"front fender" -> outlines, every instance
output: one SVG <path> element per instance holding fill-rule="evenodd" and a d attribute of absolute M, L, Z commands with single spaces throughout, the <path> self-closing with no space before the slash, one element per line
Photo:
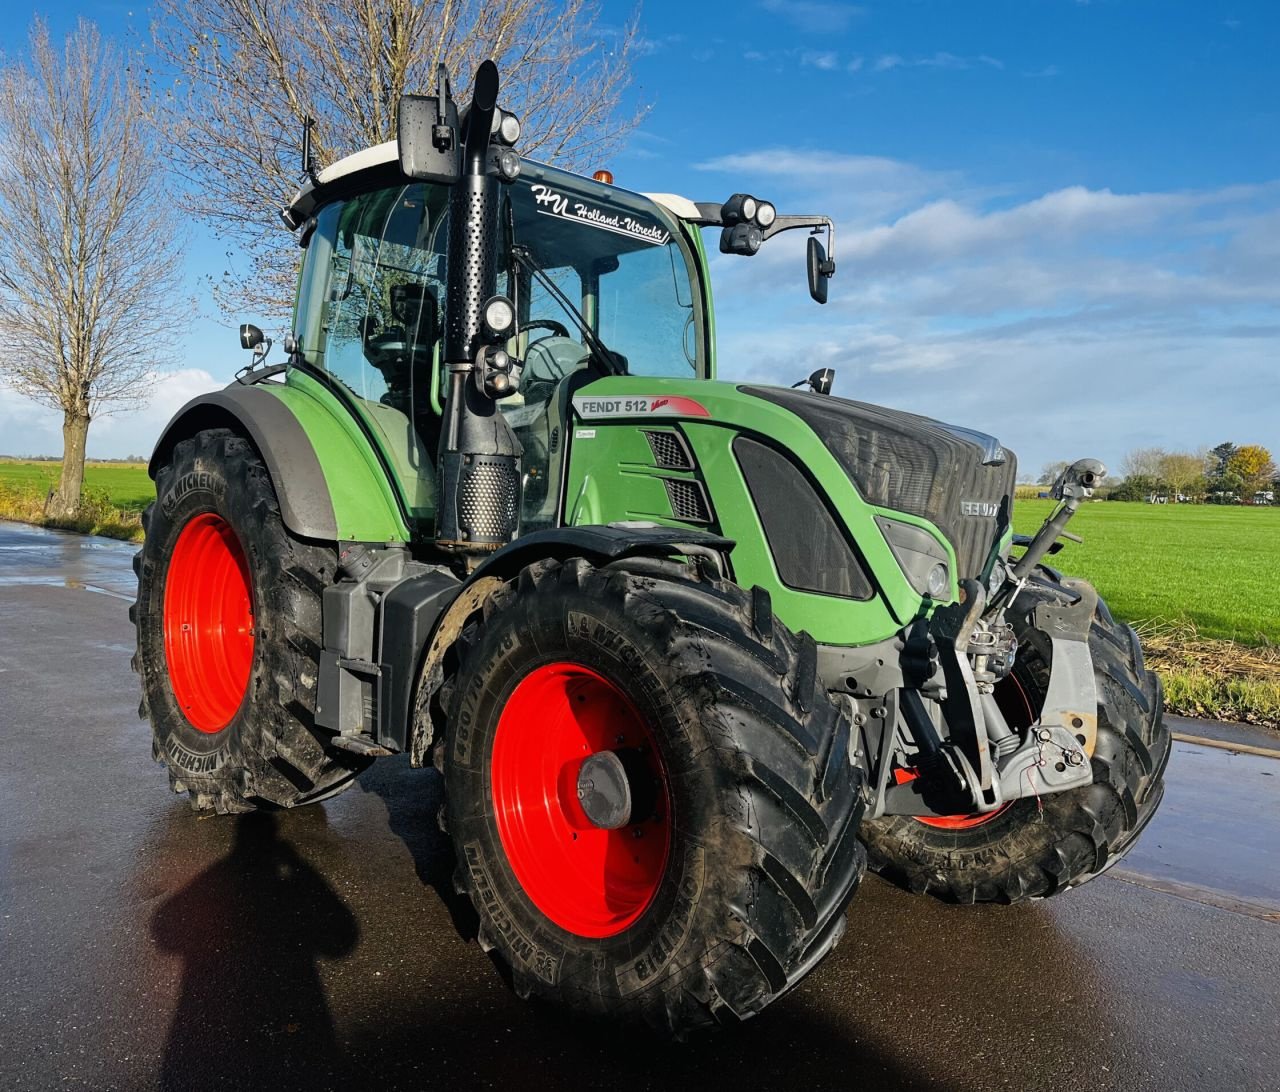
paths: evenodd
<path fill-rule="evenodd" d="M 420 590 L 407 591 L 398 606 L 406 618 L 418 611 L 439 612 L 428 638 L 422 626 L 402 627 L 404 633 L 388 634 L 384 627 L 384 641 L 408 641 L 401 654 L 408 664 L 422 660 L 411 685 L 431 696 L 443 685 L 445 656 L 467 623 L 493 593 L 525 567 L 539 560 L 583 557 L 600 566 L 629 556 L 669 556 L 693 553 L 723 559 L 735 545 L 730 539 L 700 531 L 670 527 L 568 526 L 531 533 L 503 547 L 478 567 L 456 591 L 451 588 L 441 591 L 438 582 L 425 582 Z M 407 714 L 383 726 L 382 744 L 404 750 L 407 741 L 413 766 L 422 765 L 440 727 L 431 721 L 431 704 L 418 692 L 416 703 L 411 704 L 412 693 L 408 690 L 394 696 L 387 707 Z M 408 711 L 415 706 L 423 714 L 410 725 Z M 400 672 L 401 679 L 409 679 L 408 673 Z M 386 599 L 398 597 L 394 590 Z"/>

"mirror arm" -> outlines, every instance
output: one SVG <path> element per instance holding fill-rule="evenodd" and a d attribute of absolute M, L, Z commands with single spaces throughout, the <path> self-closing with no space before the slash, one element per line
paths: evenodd
<path fill-rule="evenodd" d="M 827 236 L 826 251 L 827 256 L 824 271 L 828 277 L 835 273 L 834 222 L 831 217 L 823 215 L 778 215 L 768 229 L 761 229 L 762 241 L 766 241 L 781 232 L 804 228 L 816 235 L 825 230 Z M 699 214 L 698 218 L 688 221 L 701 226 L 723 226 L 722 204 L 710 202 L 694 202 Z"/>
<path fill-rule="evenodd" d="M 805 228 L 810 229 L 811 234 L 818 234 L 825 229 L 827 235 L 826 252 L 831 268 L 828 275 L 833 275 L 835 262 L 834 237 L 834 222 L 829 216 L 779 215 L 771 226 L 763 231 L 763 239 L 767 240 L 784 231 Z"/>

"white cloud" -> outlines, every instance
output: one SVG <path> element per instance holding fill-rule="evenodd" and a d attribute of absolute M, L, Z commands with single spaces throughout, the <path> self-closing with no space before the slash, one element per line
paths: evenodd
<path fill-rule="evenodd" d="M 853 20 L 865 14 L 867 9 L 856 5 L 816 0 L 759 0 L 758 6 L 769 13 L 785 18 L 804 31 L 818 33 L 840 32 L 846 29 Z"/>
<path fill-rule="evenodd" d="M 841 193 L 840 210 L 846 226 L 874 224 L 907 211 L 913 204 L 957 181 L 954 175 L 932 172 L 892 158 L 793 148 L 775 148 L 721 156 L 694 165 L 696 170 L 734 176 L 731 184 L 740 187 L 759 179 L 759 190 L 767 197 L 771 188 L 785 187 L 796 201 L 803 201 L 806 207 L 793 209 L 798 212 L 820 211 L 818 205 L 827 205 L 829 193 Z M 804 192 L 797 192 L 797 180 L 805 180 Z M 759 257 L 768 261 L 768 250 Z"/>
<path fill-rule="evenodd" d="M 1127 193 L 1075 185 L 1021 197 L 968 188 L 958 172 L 931 172 L 897 160 L 776 148 L 713 159 L 701 168 L 734 173 L 733 188 L 768 195 L 784 211 L 824 211 L 837 219 L 837 268 L 827 307 L 812 305 L 805 293 L 802 232 L 780 236 L 752 258 L 715 257 L 721 372 L 723 376 L 792 383 L 821 364 L 839 368 L 836 393 L 970 424 L 1001 435 L 1031 469 L 1054 458 L 1091 454 L 1113 462 L 1133 446 L 1195 447 L 1229 438 L 1280 449 L 1280 371 L 1280 182 L 1184 192 Z"/>
<path fill-rule="evenodd" d="M 97 418 L 91 423 L 87 447 L 90 458 L 122 458 L 132 454 L 148 455 L 164 426 L 182 405 L 199 394 L 222 387 L 226 384 L 203 369 L 191 368 L 158 375 L 146 406 L 135 411 Z M 62 451 L 61 414 L 41 406 L 4 387 L 0 387 L 0 454 L 30 455 L 56 455 Z"/>
<path fill-rule="evenodd" d="M 881 72 L 897 68 L 928 68 L 952 71 L 965 71 L 984 66 L 1002 71 L 1005 66 L 1002 60 L 986 54 L 981 54 L 971 57 L 954 54 L 946 51 L 938 51 L 928 56 L 905 58 L 897 53 L 884 54 L 877 58 L 874 67 L 874 71 Z"/>
<path fill-rule="evenodd" d="M 837 53 L 830 51 L 819 52 L 807 51 L 801 55 L 801 65 L 817 68 L 821 70 L 834 70 L 838 65 Z"/>

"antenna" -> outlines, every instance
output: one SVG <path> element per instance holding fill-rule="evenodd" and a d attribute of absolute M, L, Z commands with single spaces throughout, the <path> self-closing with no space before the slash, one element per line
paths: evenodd
<path fill-rule="evenodd" d="M 312 152 L 311 134 L 314 123 L 314 118 L 308 115 L 304 117 L 304 126 L 301 157 L 304 177 L 314 185 L 318 183 Z"/>

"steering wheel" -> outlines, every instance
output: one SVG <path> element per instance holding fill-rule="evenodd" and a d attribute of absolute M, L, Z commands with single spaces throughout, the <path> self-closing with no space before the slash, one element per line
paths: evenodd
<path fill-rule="evenodd" d="M 521 332 L 537 329 L 548 329 L 552 335 L 567 338 L 571 336 L 567 328 L 557 320 L 551 319 L 532 319 L 520 325 Z"/>

